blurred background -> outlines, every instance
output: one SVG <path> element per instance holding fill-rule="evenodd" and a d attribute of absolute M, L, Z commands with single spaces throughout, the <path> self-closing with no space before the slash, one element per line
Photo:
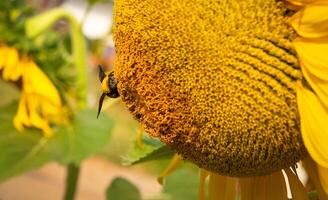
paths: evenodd
<path fill-rule="evenodd" d="M 112 34 L 113 14 L 113 0 L 10 0 L 0 2 L 0 90 L 1 94 L 0 105 L 0 200 L 40 200 L 75 199 L 79 200 L 100 199 L 177 199 L 197 199 L 198 173 L 196 168 L 186 163 L 167 179 L 164 187 L 157 182 L 156 178 L 165 169 L 174 153 L 159 141 L 143 134 L 144 146 L 140 147 L 136 141 L 139 124 L 129 113 L 120 99 L 105 99 L 103 111 L 97 121 L 96 113 L 101 90 L 98 74 L 98 65 L 103 65 L 106 71 L 113 70 L 115 54 Z M 64 121 L 53 118 L 56 113 Z M 184 192 L 187 186 L 188 192 Z"/>

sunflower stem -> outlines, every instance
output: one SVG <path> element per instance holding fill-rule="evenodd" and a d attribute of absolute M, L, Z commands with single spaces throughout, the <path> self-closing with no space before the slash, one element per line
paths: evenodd
<path fill-rule="evenodd" d="M 80 167 L 77 165 L 73 163 L 72 163 L 67 166 L 66 184 L 65 191 L 65 195 L 64 199 L 67 200 L 74 200 L 76 192 L 79 175 Z"/>

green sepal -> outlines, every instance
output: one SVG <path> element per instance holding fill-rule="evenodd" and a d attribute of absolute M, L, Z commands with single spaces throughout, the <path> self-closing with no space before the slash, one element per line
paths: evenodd
<path fill-rule="evenodd" d="M 124 156 L 122 156 L 122 164 L 125 165 L 130 165 L 139 164 L 144 162 L 151 161 L 167 159 L 171 159 L 172 157 L 175 153 L 172 149 L 167 146 L 166 146 L 157 139 L 151 138 L 147 136 L 143 136 L 143 145 L 141 148 L 139 145 L 136 141 L 136 140 L 132 141 L 132 142 L 129 149 L 127 154 Z"/>

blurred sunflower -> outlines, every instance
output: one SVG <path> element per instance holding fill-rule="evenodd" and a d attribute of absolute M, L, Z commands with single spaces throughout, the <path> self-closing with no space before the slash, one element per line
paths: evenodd
<path fill-rule="evenodd" d="M 178 163 L 183 159 L 193 162 L 201 169 L 199 199 L 205 199 L 205 179 L 209 176 L 209 200 L 236 199 L 240 193 L 241 200 L 287 200 L 287 190 L 283 172 L 287 176 L 293 199 L 307 199 L 307 193 L 297 176 L 295 166 L 297 162 L 302 161 L 316 188 L 320 200 L 328 200 L 328 134 L 326 129 L 328 116 L 328 75 L 327 66 L 328 10 L 327 1 L 293 0 L 287 2 L 275 0 L 208 0 L 152 1 L 123 0 L 115 1 L 114 14 L 115 23 L 114 34 L 117 56 L 114 73 L 120 95 L 131 112 L 151 136 L 158 137 L 177 152 L 171 163 L 159 178 L 160 182 L 177 167 Z"/>
<path fill-rule="evenodd" d="M 31 58 L 23 55 L 20 56 L 17 49 L 13 47 L 9 47 L 1 43 L 0 48 L 0 70 L 2 70 L 2 78 L 7 81 L 17 81 L 21 80 L 22 87 L 18 110 L 14 120 L 15 129 L 23 132 L 24 126 L 37 128 L 42 130 L 46 137 L 50 137 L 52 135 L 52 131 L 50 127 L 50 123 L 61 124 L 66 124 L 67 120 L 67 116 L 65 116 L 64 108 L 59 93 L 56 88 L 46 75 L 36 64 Z"/>

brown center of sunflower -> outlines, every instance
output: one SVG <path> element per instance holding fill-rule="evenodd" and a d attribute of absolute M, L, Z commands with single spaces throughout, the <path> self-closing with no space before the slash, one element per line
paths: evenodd
<path fill-rule="evenodd" d="M 115 70 L 115 76 L 118 83 L 118 88 L 123 100 L 136 118 L 143 124 L 150 135 L 158 137 L 173 148 L 186 159 L 192 161 L 200 167 L 224 175 L 239 176 L 262 175 L 292 165 L 305 155 L 305 149 L 301 139 L 295 89 L 295 81 L 303 77 L 291 42 L 296 35 L 285 21 L 287 11 L 282 3 L 274 0 L 177 0 L 173 1 L 161 0 L 116 0 L 115 5 L 115 27 L 114 32 L 117 55 Z"/>

